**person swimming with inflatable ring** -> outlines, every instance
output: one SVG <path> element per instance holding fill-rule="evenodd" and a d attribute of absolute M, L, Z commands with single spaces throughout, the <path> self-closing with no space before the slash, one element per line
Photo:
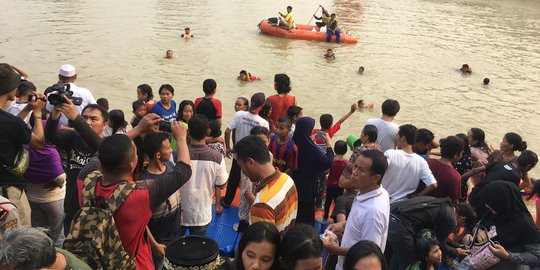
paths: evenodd
<path fill-rule="evenodd" d="M 237 76 L 237 80 L 249 82 L 250 81 L 260 80 L 262 78 L 255 76 L 251 75 L 250 73 L 245 70 L 241 70 L 238 77 Z"/>

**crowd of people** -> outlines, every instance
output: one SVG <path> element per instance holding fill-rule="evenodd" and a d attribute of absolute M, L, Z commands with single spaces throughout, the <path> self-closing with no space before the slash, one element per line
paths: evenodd
<path fill-rule="evenodd" d="M 394 123 L 401 106 L 397 100 L 388 99 L 381 104 L 382 117 L 368 119 L 358 134 L 336 141 L 342 124 L 358 111 L 374 107 L 360 99 L 335 122 L 332 113 L 321 114 L 318 126 L 315 119 L 304 114 L 291 90 L 291 78 L 285 74 L 274 75 L 274 94 L 254 93 L 250 98 L 240 97 L 235 101 L 233 117 L 224 122 L 222 103 L 216 96 L 218 85 L 214 79 L 203 80 L 201 97 L 175 102 L 173 85 L 164 84 L 159 87 L 157 101 L 149 84 L 137 86 L 131 119 L 126 120 L 124 111 L 110 108 L 106 98 L 95 99 L 90 90 L 76 85 L 77 74 L 74 66 L 67 64 L 60 67 L 58 82 L 41 93 L 24 72 L 7 64 L 0 64 L 0 174 L 0 269 L 323 269 L 437 269 L 443 266 L 454 269 L 518 269 L 540 267 L 540 233 L 520 194 L 520 189 L 537 193 L 540 184 L 535 184 L 528 172 L 538 163 L 538 158 L 518 133 L 504 133 L 498 150 L 485 141 L 485 131 L 475 127 L 462 134 L 446 134 L 439 139 L 428 128 Z M 220 257 L 216 242 L 206 236 L 213 213 L 220 214 L 232 205 L 235 197 L 239 197 L 238 224 L 234 227 L 242 236 L 234 259 Z M 239 80 L 257 80 L 248 72 L 241 70 Z M 327 227 L 324 233 L 314 230 L 315 222 Z M 329 254 L 323 262 L 323 249 Z M 225 159 L 232 159 L 228 170 Z"/>

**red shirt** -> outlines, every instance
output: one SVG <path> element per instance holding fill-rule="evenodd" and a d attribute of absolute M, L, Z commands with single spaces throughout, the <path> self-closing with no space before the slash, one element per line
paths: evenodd
<path fill-rule="evenodd" d="M 279 117 L 287 115 L 287 111 L 289 107 L 293 106 L 295 102 L 295 97 L 287 94 L 283 96 L 278 95 L 274 95 L 270 96 L 266 99 L 272 104 L 272 111 L 270 117 L 274 122 L 275 123 L 279 122 L 278 121 Z"/>
<path fill-rule="evenodd" d="M 338 187 L 339 179 L 344 169 L 347 165 L 348 161 L 344 159 L 340 160 L 336 159 L 334 159 L 331 167 L 329 173 L 328 177 L 326 181 L 326 185 L 329 186 L 334 187 Z"/>
<path fill-rule="evenodd" d="M 205 115 L 208 119 L 209 121 L 222 118 L 222 107 L 221 102 L 217 99 L 213 98 L 209 98 L 202 97 L 195 99 L 194 105 L 194 109 L 196 114 L 201 114 Z"/>
<path fill-rule="evenodd" d="M 451 166 L 442 163 L 435 159 L 429 159 L 426 160 L 433 175 L 437 181 L 437 188 L 431 192 L 429 196 L 438 197 L 436 198 L 448 197 L 455 200 L 461 198 L 461 175 Z"/>
<path fill-rule="evenodd" d="M 336 122 L 331 128 L 327 130 L 322 131 L 326 133 L 327 133 L 331 139 L 341 128 L 340 122 Z M 320 138 L 316 137 L 315 139 L 315 143 L 318 144 L 327 144 Z M 312 135 L 314 135 L 318 133 L 319 131 L 319 129 L 315 129 L 312 131 Z"/>

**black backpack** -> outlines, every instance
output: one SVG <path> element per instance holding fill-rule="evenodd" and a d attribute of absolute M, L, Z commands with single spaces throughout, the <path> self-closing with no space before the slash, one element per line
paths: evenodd
<path fill-rule="evenodd" d="M 442 209 L 447 206 L 451 206 L 452 204 L 450 198 L 446 197 L 442 198 L 438 198 L 427 196 L 422 196 L 409 199 L 391 204 L 390 209 L 390 214 L 400 220 L 403 226 L 407 228 L 412 232 L 418 231 L 415 229 L 426 229 L 424 228 L 415 228 L 415 222 L 422 220 L 426 216 L 425 211 L 433 208 L 437 208 Z M 434 230 L 437 228 L 428 228 Z"/>

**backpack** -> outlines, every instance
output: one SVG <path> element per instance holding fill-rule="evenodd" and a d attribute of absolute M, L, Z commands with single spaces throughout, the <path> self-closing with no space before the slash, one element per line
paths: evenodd
<path fill-rule="evenodd" d="M 74 217 L 69 232 L 64 243 L 64 249 L 68 250 L 81 258 L 93 269 L 136 269 L 135 260 L 126 251 L 123 246 L 116 227 L 113 215 L 135 187 L 135 183 L 125 182 L 121 182 L 106 201 L 101 197 L 96 197 L 95 192 L 96 182 L 101 180 L 102 176 L 99 171 L 94 171 L 85 178 L 82 194 L 83 203 L 81 208 Z M 100 207 L 96 206 L 98 201 L 101 201 Z"/>
<path fill-rule="evenodd" d="M 391 216 L 395 217 L 399 220 L 405 228 L 414 233 L 427 228 L 416 228 L 415 223 L 424 219 L 425 219 L 425 211 L 433 208 L 437 208 L 442 209 L 447 206 L 451 206 L 452 204 L 451 200 L 447 197 L 442 198 L 438 198 L 427 196 L 422 196 L 409 199 L 391 204 L 390 208 L 390 212 Z M 426 229 L 436 230 L 436 228 L 428 228 Z"/>

